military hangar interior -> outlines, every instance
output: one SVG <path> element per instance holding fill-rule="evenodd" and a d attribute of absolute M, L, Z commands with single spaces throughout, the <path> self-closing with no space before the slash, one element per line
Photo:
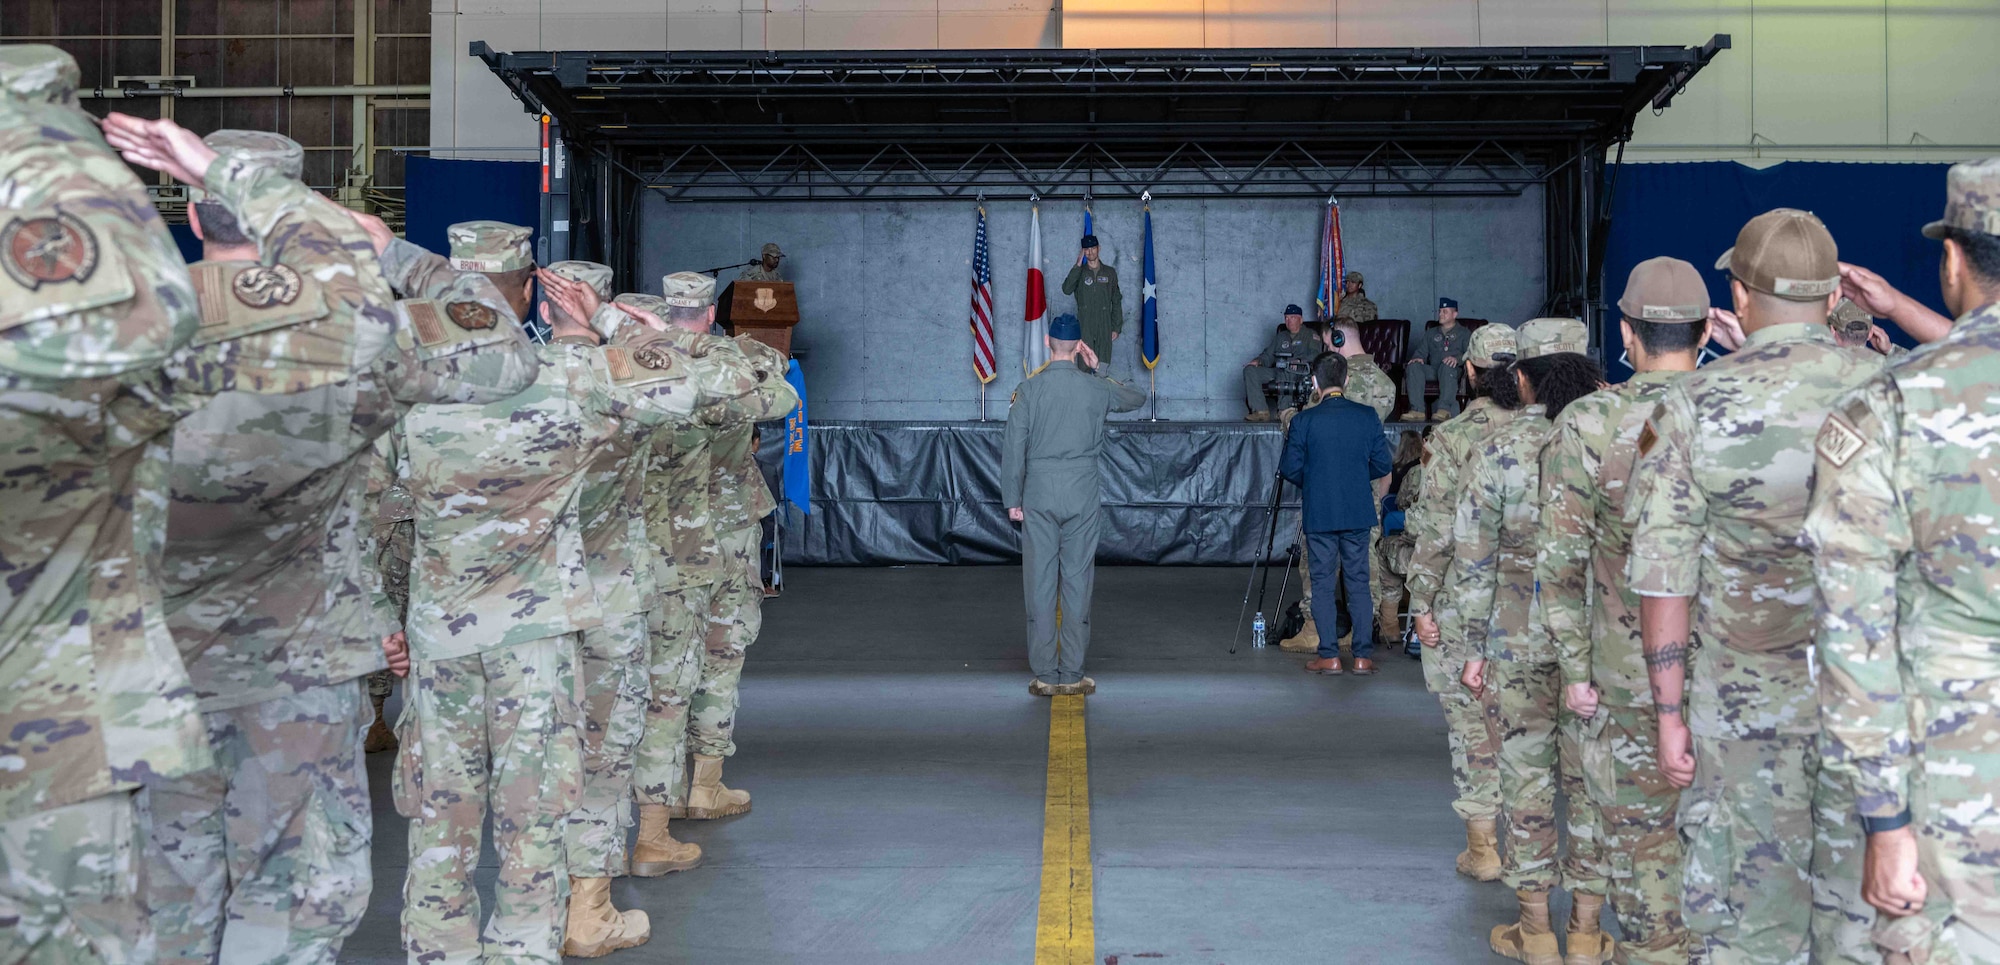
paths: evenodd
<path fill-rule="evenodd" d="M 1633 266 L 1665 252 L 1698 266 L 1716 305 L 1729 305 L 1729 272 L 1709 270 L 1746 218 L 1778 205 L 1814 210 L 1839 239 L 1842 260 L 1867 265 L 1937 311 L 1936 246 L 1916 234 L 1936 213 L 1949 163 L 2000 154 L 2000 117 L 1986 102 L 1999 83 L 2000 10 L 1986 1 L 1454 0 L 943 0 L 743 0 L 0 0 L 0 43 L 54 44 L 77 60 L 85 110 L 284 133 L 304 148 L 304 182 L 430 251 L 452 255 L 448 224 L 491 219 L 530 228 L 536 262 L 601 262 L 617 291 L 669 296 L 668 274 L 707 270 L 730 332 L 780 333 L 804 405 L 758 427 L 756 460 L 772 510 L 754 545 L 762 617 L 713 617 L 709 641 L 750 629 L 728 784 L 755 794 L 748 814 L 673 820 L 672 835 L 702 848 L 700 866 L 659 877 L 615 877 L 608 900 L 649 918 L 650 939 L 612 959 L 730 963 L 1498 962 L 1487 928 L 1514 919 L 1516 895 L 1454 867 L 1468 833 L 1435 672 L 1419 652 L 1399 572 L 1391 583 L 1372 676 L 1307 674 L 1279 638 L 1301 632 L 1300 494 L 1277 481 L 1285 429 L 1247 422 L 1243 373 L 1292 306 L 1332 321 L 1347 271 L 1368 277 L 1360 340 L 1394 386 L 1383 424 L 1401 482 L 1420 451 L 1427 401 L 1404 393 L 1405 364 L 1450 300 L 1469 328 L 1577 318 L 1609 382 L 1633 375 L 1616 301 Z M 1146 393 L 1143 406 L 1109 418 L 1097 480 L 1094 595 L 1083 607 L 1094 693 L 1031 694 L 1022 541 L 1005 499 L 1010 401 L 1047 359 L 1050 320 L 1088 311 L 1068 285 L 1086 234 L 1118 275 L 1122 329 L 1100 373 Z M 368 754 L 373 888 L 338 962 L 405 962 L 406 875 L 421 861 L 390 793 L 408 746 Z M 190 264 L 201 257 L 184 186 L 139 172 Z M 488 840 L 473 878 L 489 915 L 506 862 Z M 746 279 L 767 242 L 782 248 L 778 296 Z M 398 683 L 384 719 L 410 713 Z"/>

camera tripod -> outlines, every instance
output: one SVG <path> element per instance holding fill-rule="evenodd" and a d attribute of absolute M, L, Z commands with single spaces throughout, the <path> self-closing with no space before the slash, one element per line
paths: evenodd
<path fill-rule="evenodd" d="M 1268 560 L 1274 547 L 1279 515 L 1285 483 L 1281 472 L 1274 470 L 1271 500 L 1266 508 L 1267 537 L 1261 552 L 1254 560 L 1239 613 L 1239 619 L 1228 651 L 1231 655 L 1237 652 L 1245 620 L 1250 612 L 1249 605 L 1253 588 L 1257 594 L 1257 613 L 1263 613 L 1268 591 Z M 1298 547 L 1295 542 L 1287 549 L 1285 575 L 1281 583 L 1279 601 L 1283 601 L 1288 590 L 1290 577 L 1298 560 Z M 1283 431 L 1279 462 L 1288 443 L 1292 425 L 1288 421 Z M 1260 586 L 1259 579 L 1260 569 L 1263 578 Z"/>

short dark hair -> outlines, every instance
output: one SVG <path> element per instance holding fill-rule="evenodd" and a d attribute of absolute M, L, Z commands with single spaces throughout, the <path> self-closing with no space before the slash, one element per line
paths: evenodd
<path fill-rule="evenodd" d="M 690 323 L 706 321 L 707 311 L 707 306 L 696 307 L 672 305 L 667 307 L 667 316 L 665 320 L 677 323 Z M 1064 340 L 1054 340 L 1059 342 Z"/>
<path fill-rule="evenodd" d="M 1511 364 L 1483 368 L 1479 372 L 1475 387 L 1477 394 L 1488 398 L 1501 408 L 1509 410 L 1519 409 L 1523 405 Z M 1412 408 L 1419 406 L 1422 400 L 1411 400 Z"/>
<path fill-rule="evenodd" d="M 1338 353 L 1329 351 L 1321 353 L 1314 358 L 1312 365 L 1313 377 L 1322 391 L 1335 388 L 1344 388 L 1348 375 L 1348 364 L 1346 358 Z"/>
<path fill-rule="evenodd" d="M 1652 356 L 1694 351 L 1698 348 L 1704 327 L 1701 322 L 1667 322 L 1627 318 L 1626 320 L 1631 327 L 1637 342 Z"/>
<path fill-rule="evenodd" d="M 1537 403 L 1545 405 L 1549 419 L 1554 419 L 1572 402 L 1598 390 L 1603 380 L 1601 368 L 1596 360 L 1580 353 L 1562 352 L 1517 361 L 1509 368 L 1516 368 L 1526 376 L 1535 393 Z"/>
<path fill-rule="evenodd" d="M 1973 273 L 1987 288 L 2000 287 L 2000 237 L 1957 227 L 1946 227 L 1945 238 L 1958 244 L 1965 256 Z"/>
<path fill-rule="evenodd" d="M 251 244 L 252 240 L 244 233 L 240 223 L 233 213 L 218 200 L 204 199 L 193 203 L 200 224 L 202 240 L 206 243 L 230 246 Z"/>
<path fill-rule="evenodd" d="M 1307 320 L 1302 325 L 1302 329 L 1311 332 L 1323 344 L 1326 340 L 1330 327 L 1326 322 L 1319 320 Z"/>

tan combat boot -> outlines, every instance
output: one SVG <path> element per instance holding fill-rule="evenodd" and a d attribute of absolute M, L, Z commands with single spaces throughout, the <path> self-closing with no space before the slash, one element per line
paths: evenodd
<path fill-rule="evenodd" d="M 675 840 L 669 832 L 669 808 L 664 805 L 642 803 L 639 807 L 639 825 L 636 844 L 631 854 L 631 875 L 639 877 L 658 877 L 672 872 L 689 870 L 700 865 L 703 850 L 697 844 Z"/>
<path fill-rule="evenodd" d="M 560 951 L 563 956 L 586 958 L 600 957 L 617 950 L 634 947 L 646 943 L 650 936 L 650 923 L 646 912 L 638 909 L 619 911 L 612 905 L 608 891 L 611 878 L 572 878 L 565 931 Z"/>
<path fill-rule="evenodd" d="M 1490 947 L 1496 954 L 1531 965 L 1565 965 L 1556 937 L 1551 928 L 1548 905 L 1549 891 L 1518 890 L 1519 920 L 1515 923 L 1495 926 L 1490 933 Z"/>
<path fill-rule="evenodd" d="M 1401 642 L 1402 634 L 1398 615 L 1399 603 L 1396 598 L 1382 600 L 1377 609 L 1377 633 L 1379 646 L 1390 646 Z"/>
<path fill-rule="evenodd" d="M 370 754 L 397 750 L 400 744 L 393 730 L 385 720 L 385 703 L 388 695 L 371 695 L 375 716 L 375 720 L 366 733 L 364 740 L 364 752 Z"/>
<path fill-rule="evenodd" d="M 1567 931 L 1567 950 L 1564 960 L 1565 965 L 1599 965 L 1612 960 L 1616 949 L 1615 942 L 1600 930 L 1600 918 L 1606 900 L 1605 896 L 1577 891 L 1572 893 L 1572 909 Z"/>
<path fill-rule="evenodd" d="M 746 813 L 751 810 L 751 797 L 748 792 L 730 789 L 721 783 L 723 758 L 697 754 L 693 756 L 693 777 L 690 785 L 687 807 L 687 818 L 693 820 L 705 820 Z"/>
<path fill-rule="evenodd" d="M 1280 649 L 1288 652 L 1303 653 L 1317 653 L 1319 637 L 1318 631 L 1313 617 L 1308 612 L 1302 627 L 1298 633 L 1279 642 Z"/>
<path fill-rule="evenodd" d="M 1476 818 L 1467 820 L 1467 848 L 1457 856 L 1457 871 L 1480 882 L 1497 881 L 1501 874 L 1501 861 L 1497 849 L 1496 818 Z"/>

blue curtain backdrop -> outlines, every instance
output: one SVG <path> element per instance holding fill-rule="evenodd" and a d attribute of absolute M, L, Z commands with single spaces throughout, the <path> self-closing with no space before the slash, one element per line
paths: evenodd
<path fill-rule="evenodd" d="M 1778 206 L 1812 210 L 1826 223 L 1838 244 L 1842 260 L 1874 270 L 1905 292 L 1943 313 L 1937 280 L 1938 243 L 1923 238 L 1918 231 L 1943 211 L 1946 164 L 1888 163 L 1784 162 L 1759 171 L 1732 161 L 1626 164 L 1617 175 L 1611 232 L 1607 240 L 1604 281 L 1608 323 L 1602 337 L 1609 374 L 1615 382 L 1628 378 L 1631 370 L 1618 361 L 1624 353 L 1615 304 L 1633 265 L 1660 254 L 1685 259 L 1700 269 L 1708 282 L 1713 305 L 1730 306 L 1727 272 L 1711 269 L 1718 255 L 1733 244 L 1736 233 L 1751 217 Z M 1913 344 L 1891 325 L 1885 325 L 1900 343 Z"/>
<path fill-rule="evenodd" d="M 406 239 L 436 253 L 449 255 L 445 231 L 450 224 L 472 220 L 494 220 L 533 228 L 539 224 L 540 166 L 535 162 L 436 159 L 413 154 L 406 159 Z"/>

